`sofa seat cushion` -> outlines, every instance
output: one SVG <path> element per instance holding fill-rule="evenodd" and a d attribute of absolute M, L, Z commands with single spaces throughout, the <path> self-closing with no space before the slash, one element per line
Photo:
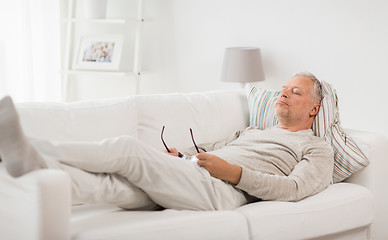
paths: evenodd
<path fill-rule="evenodd" d="M 359 185 L 347 183 L 339 183 L 330 186 L 321 193 L 297 202 L 284 202 L 266 201 L 254 203 L 241 207 L 236 210 L 247 217 L 251 239 L 307 239 L 337 233 L 343 232 L 348 230 L 370 225 L 373 219 L 373 200 L 372 195 L 369 190 Z"/>
<path fill-rule="evenodd" d="M 247 222 L 244 216 L 234 211 L 179 211 L 175 210 L 151 211 L 127 211 L 105 204 L 103 205 L 90 205 L 74 206 L 71 219 L 71 239 L 83 240 L 90 239 L 108 239 L 112 240 L 131 239 L 193 239 L 229 239 L 233 240 L 238 239 L 249 239 Z"/>

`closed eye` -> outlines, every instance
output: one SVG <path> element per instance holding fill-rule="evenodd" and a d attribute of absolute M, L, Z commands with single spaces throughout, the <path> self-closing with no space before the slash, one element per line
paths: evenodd
<path fill-rule="evenodd" d="M 302 95 L 302 92 L 298 89 L 294 89 L 293 88 L 292 93 L 298 95 Z"/>

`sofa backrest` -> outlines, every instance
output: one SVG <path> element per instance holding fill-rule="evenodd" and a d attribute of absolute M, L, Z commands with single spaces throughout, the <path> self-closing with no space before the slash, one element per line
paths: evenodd
<path fill-rule="evenodd" d="M 166 126 L 164 136 L 166 142 L 169 147 L 176 147 L 183 150 L 193 146 L 189 130 L 191 127 L 197 144 L 214 142 L 222 140 L 228 137 L 235 131 L 244 129 L 249 123 L 249 115 L 246 97 L 244 90 L 227 90 L 225 91 L 218 91 L 184 94 L 165 94 L 139 95 L 125 98 L 94 100 L 70 103 L 20 103 L 16 104 L 20 117 L 22 126 L 27 136 L 37 138 L 64 141 L 72 140 L 83 141 L 91 141 L 123 135 L 133 136 L 155 148 L 162 150 L 163 146 L 160 137 L 162 126 Z"/>
<path fill-rule="evenodd" d="M 161 134 L 162 126 L 165 126 L 164 137 L 166 144 L 170 147 L 175 147 L 182 150 L 193 147 L 189 128 L 192 128 L 194 137 L 197 144 L 206 143 L 211 143 L 223 140 L 227 138 L 233 133 L 238 130 L 242 130 L 248 126 L 249 122 L 249 113 L 246 96 L 244 90 L 232 90 L 230 91 L 220 91 L 186 94 L 172 94 L 158 95 L 138 96 L 136 99 L 136 105 L 138 109 L 138 139 L 158 149 L 163 149 L 161 138 Z"/>
<path fill-rule="evenodd" d="M 88 101 L 69 103 L 20 103 L 16 104 L 20 119 L 23 129 L 27 136 L 36 138 L 63 141 L 75 140 L 76 141 L 92 141 L 122 135 L 127 135 L 136 136 L 137 122 L 137 113 L 133 97 L 126 98 Z"/>

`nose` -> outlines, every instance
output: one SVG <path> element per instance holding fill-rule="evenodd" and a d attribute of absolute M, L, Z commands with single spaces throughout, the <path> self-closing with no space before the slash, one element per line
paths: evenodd
<path fill-rule="evenodd" d="M 288 89 L 290 88 L 285 88 L 287 89 L 282 89 L 281 94 L 280 93 L 281 97 L 288 98 L 289 97 L 289 93 Z"/>

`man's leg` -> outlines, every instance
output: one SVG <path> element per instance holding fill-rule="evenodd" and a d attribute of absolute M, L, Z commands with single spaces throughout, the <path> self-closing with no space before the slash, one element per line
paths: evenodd
<path fill-rule="evenodd" d="M 10 97 L 5 97 L 0 102 L 0 154 L 1 158 L 4 163 L 8 173 L 14 177 L 18 177 L 24 174 L 34 170 L 46 167 L 44 160 L 30 144 L 26 138 L 21 128 L 18 115 Z"/>
<path fill-rule="evenodd" d="M 55 155 L 56 151 L 52 149 L 53 145 L 50 141 L 48 141 L 30 138 L 31 144 L 36 148 L 46 161 L 48 168 L 62 170 L 68 173 L 71 179 L 72 185 L 72 204 L 101 203 L 109 203 L 125 209 L 136 209 L 151 210 L 159 207 L 154 203 L 145 192 L 132 184 L 125 178 L 116 174 L 98 173 L 92 173 L 58 162 L 58 156 Z"/>
<path fill-rule="evenodd" d="M 76 167 L 88 172 L 116 174 L 126 178 L 129 182 L 143 190 L 155 202 L 166 208 L 211 210 L 218 209 L 231 209 L 243 205 L 246 201 L 241 191 L 234 189 L 231 185 L 212 177 L 203 169 L 191 162 L 173 157 L 151 148 L 130 137 L 122 137 L 107 140 L 96 143 L 91 142 L 85 143 L 51 143 L 41 147 L 43 152 L 46 147 L 46 155 L 52 155 L 65 164 Z M 30 171 L 46 167 L 45 161 L 31 145 L 22 132 L 16 111 L 10 98 L 5 98 L 0 103 L 0 128 L 2 134 L 0 138 L 0 154 L 9 173 L 14 176 L 20 176 Z M 73 174 L 75 179 L 77 175 Z"/>
<path fill-rule="evenodd" d="M 51 158 L 46 159 L 39 154 L 34 145 L 25 137 L 20 124 L 19 118 L 11 98 L 5 97 L 0 102 L 0 156 L 9 174 L 16 178 L 34 170 L 50 167 L 61 169 L 69 173 L 72 180 L 72 197 L 75 203 L 91 203 L 104 202 L 111 203 L 123 208 L 140 209 L 150 209 L 155 208 L 156 204 L 151 200 L 146 193 L 129 182 L 124 178 L 115 174 L 111 175 L 102 173 L 96 174 L 88 173 L 79 169 L 64 165 L 54 161 L 45 162 Z M 45 141 L 34 140 L 33 143 L 38 144 Z"/>
<path fill-rule="evenodd" d="M 148 194 L 153 201 L 166 208 L 204 210 L 233 209 L 247 202 L 242 192 L 237 190 L 232 186 L 218 179 L 211 177 L 208 172 L 196 164 L 186 160 L 171 156 L 148 146 L 131 137 L 124 136 L 105 140 L 98 142 L 69 142 L 65 143 L 61 142 L 51 142 L 50 145 L 46 145 L 46 153 L 52 152 L 53 156 L 63 163 L 67 165 L 82 169 L 86 172 L 116 174 L 124 177 L 130 182 L 141 189 Z M 39 149 L 44 149 L 42 145 Z"/>

